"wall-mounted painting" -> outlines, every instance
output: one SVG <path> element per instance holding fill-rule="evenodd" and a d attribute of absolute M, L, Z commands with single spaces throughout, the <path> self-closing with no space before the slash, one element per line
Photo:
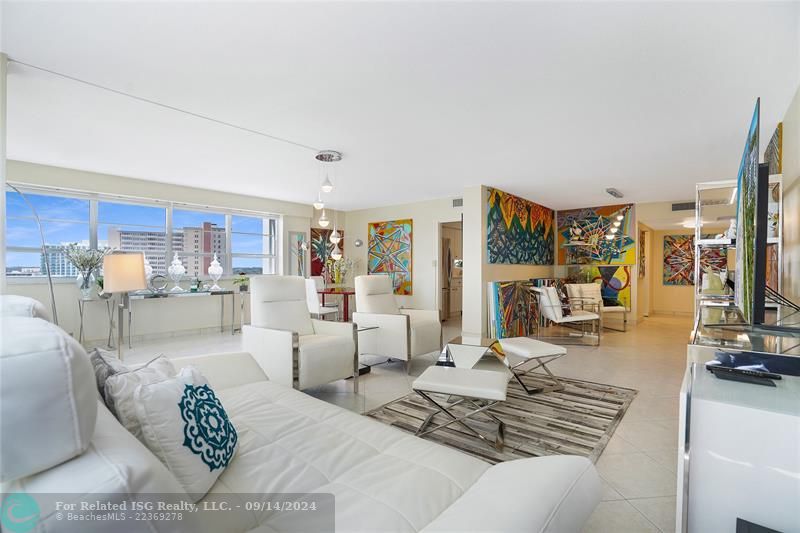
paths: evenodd
<path fill-rule="evenodd" d="M 288 274 L 291 275 L 305 277 L 305 270 L 306 258 L 309 246 L 306 241 L 307 237 L 305 232 L 288 232 L 289 255 Z"/>
<path fill-rule="evenodd" d="M 636 252 L 632 226 L 633 204 L 624 204 L 559 211 L 557 215 L 558 239 L 558 254 L 559 264 L 565 265 L 576 264 L 634 265 L 636 261 Z"/>
<path fill-rule="evenodd" d="M 590 266 L 576 266 L 568 268 L 568 278 L 578 280 L 583 283 L 600 282 L 602 298 L 607 301 L 616 301 L 623 305 L 630 310 L 631 306 L 631 267 L 626 265 L 618 266 L 609 266 L 594 265 Z"/>
<path fill-rule="evenodd" d="M 777 126 L 765 149 L 764 160 L 769 166 L 769 174 L 782 174 L 782 152 L 783 130 L 783 125 L 781 121 Z"/>
<path fill-rule="evenodd" d="M 395 295 L 409 295 L 413 294 L 412 259 L 412 242 L 413 223 L 412 219 L 397 220 L 373 223 L 368 224 L 368 274 L 386 274 L 392 277 Z"/>
<path fill-rule="evenodd" d="M 541 205 L 493 188 L 488 188 L 487 223 L 487 241 L 488 263 L 495 264 L 551 265 L 554 261 L 554 237 L 553 233 L 554 211 Z"/>
<path fill-rule="evenodd" d="M 664 241 L 663 285 L 681 286 L 694 285 L 694 266 L 695 256 L 693 235 L 665 235 Z M 714 248 L 704 248 L 701 253 L 700 267 L 702 272 L 711 272 L 718 273 L 727 268 L 727 247 L 716 247 Z M 704 235 L 704 238 L 710 238 L 712 235 Z"/>
<path fill-rule="evenodd" d="M 323 270 L 328 259 L 333 252 L 335 248 L 339 248 L 339 253 L 344 253 L 344 231 L 340 229 L 336 230 L 341 234 L 342 238 L 338 244 L 334 244 L 330 241 L 331 229 L 311 228 L 311 253 L 310 257 L 311 261 L 311 276 L 319 276 L 323 275 Z"/>
<path fill-rule="evenodd" d="M 639 278 L 644 278 L 646 274 L 646 232 L 642 230 L 639 234 L 639 263 L 638 274 Z"/>
<path fill-rule="evenodd" d="M 489 332 L 490 337 L 499 339 L 513 337 L 524 337 L 534 333 L 536 326 L 536 307 L 532 292 L 533 283 L 529 281 L 501 281 L 488 283 L 488 293 L 489 319 L 490 323 Z"/>

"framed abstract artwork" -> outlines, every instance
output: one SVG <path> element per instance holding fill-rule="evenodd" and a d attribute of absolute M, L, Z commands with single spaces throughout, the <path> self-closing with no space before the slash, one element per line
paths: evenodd
<path fill-rule="evenodd" d="M 552 265 L 554 261 L 554 211 L 541 205 L 493 188 L 488 188 L 487 223 L 487 256 L 489 264 L 509 264 Z"/>
<path fill-rule="evenodd" d="M 400 295 L 413 295 L 412 255 L 413 243 L 413 219 L 403 219 L 391 221 L 368 223 L 368 274 L 384 274 L 390 276 L 392 280 L 395 294 Z"/>
<path fill-rule="evenodd" d="M 558 253 L 559 264 L 566 265 L 574 264 L 627 265 L 636 265 L 635 231 L 632 223 L 634 206 L 630 204 L 622 204 L 557 211 Z"/>
<path fill-rule="evenodd" d="M 338 230 L 342 238 L 338 244 L 334 244 L 330 241 L 331 229 L 311 228 L 310 258 L 311 260 L 311 276 L 321 276 L 327 261 L 337 246 L 340 253 L 344 254 L 344 231 L 340 229 Z"/>

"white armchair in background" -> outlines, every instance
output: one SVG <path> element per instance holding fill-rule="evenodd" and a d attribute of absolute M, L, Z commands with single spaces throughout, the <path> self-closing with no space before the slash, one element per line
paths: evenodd
<path fill-rule="evenodd" d="M 442 332 L 438 310 L 399 309 L 395 299 L 391 277 L 383 275 L 369 275 L 355 277 L 355 288 L 356 310 L 353 314 L 353 321 L 360 328 L 377 328 L 362 332 L 359 336 L 359 354 L 376 355 L 404 361 L 406 365 L 412 357 L 440 351 L 442 344 Z"/>
<path fill-rule="evenodd" d="M 600 346 L 600 315 L 596 312 L 588 311 L 584 308 L 590 304 L 580 301 L 569 305 L 570 315 L 564 315 L 564 306 L 555 287 L 533 287 L 533 291 L 536 293 L 541 316 L 558 325 L 569 326 L 579 326 L 581 331 L 580 337 L 591 336 L 596 336 L 596 346 Z M 591 332 L 587 334 L 586 325 L 591 326 Z M 559 337 L 561 339 L 570 339 L 572 335 Z"/>
<path fill-rule="evenodd" d="M 311 315 L 317 318 L 323 319 L 327 316 L 333 315 L 337 321 L 340 313 L 338 307 L 321 306 L 319 295 L 317 291 L 317 285 L 314 279 L 305 279 L 306 289 L 306 296 L 308 309 Z"/>
<path fill-rule="evenodd" d="M 352 377 L 354 392 L 358 390 L 358 367 L 357 338 L 355 324 L 320 320 L 310 318 L 306 294 L 306 281 L 303 277 L 263 275 L 250 277 L 251 305 L 251 325 L 243 327 L 243 349 L 252 354 L 268 375 L 270 380 L 299 389 L 305 389 Z"/>
<path fill-rule="evenodd" d="M 565 285 L 568 298 L 572 301 L 576 302 L 583 300 L 597 306 L 601 319 L 601 326 L 606 329 L 610 329 L 616 331 L 626 331 L 628 309 L 624 306 L 606 306 L 603 301 L 600 283 L 576 283 Z M 621 329 L 609 326 L 607 323 L 607 317 L 621 315 L 622 325 Z"/>

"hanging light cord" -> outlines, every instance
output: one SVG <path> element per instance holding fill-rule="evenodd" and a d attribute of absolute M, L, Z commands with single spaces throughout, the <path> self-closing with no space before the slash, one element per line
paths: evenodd
<path fill-rule="evenodd" d="M 205 115 L 177 107 L 125 92 L 109 87 L 78 78 L 42 67 L 31 64 L 9 57 L 8 62 L 17 64 L 55 76 L 132 99 L 176 112 L 185 114 L 200 119 L 220 125 L 257 135 L 276 141 L 285 143 L 316 152 L 321 151 L 311 146 L 265 133 L 254 129 L 221 120 Z"/>

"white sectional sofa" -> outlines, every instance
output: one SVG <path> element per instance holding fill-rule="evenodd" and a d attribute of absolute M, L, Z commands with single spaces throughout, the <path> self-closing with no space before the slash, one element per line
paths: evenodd
<path fill-rule="evenodd" d="M 219 396 L 239 435 L 239 450 L 205 498 L 248 499 L 243 495 L 286 493 L 330 493 L 335 497 L 335 531 L 340 532 L 466 532 L 470 531 L 578 533 L 599 500 L 600 486 L 594 467 L 585 457 L 555 456 L 512 461 L 495 466 L 316 399 L 283 385 L 272 383 L 249 353 L 227 353 L 174 359 L 175 367 L 193 365 L 201 371 Z M 180 500 L 185 494 L 174 477 L 145 446 L 123 428 L 98 397 L 90 360 L 81 346 L 55 325 L 32 317 L 1 317 L 0 389 L 2 493 L 73 493 L 75 501 L 91 499 L 93 494 L 112 494 L 117 501 L 137 500 L 144 493 L 164 493 Z M 219 511 L 186 516 L 183 521 L 115 522 L 114 531 L 268 532 L 319 531 L 314 524 L 302 524 L 303 515 L 263 511 L 231 514 Z M 56 520 L 55 510 L 41 503 L 40 531 L 107 531 L 107 524 L 72 523 Z"/>

